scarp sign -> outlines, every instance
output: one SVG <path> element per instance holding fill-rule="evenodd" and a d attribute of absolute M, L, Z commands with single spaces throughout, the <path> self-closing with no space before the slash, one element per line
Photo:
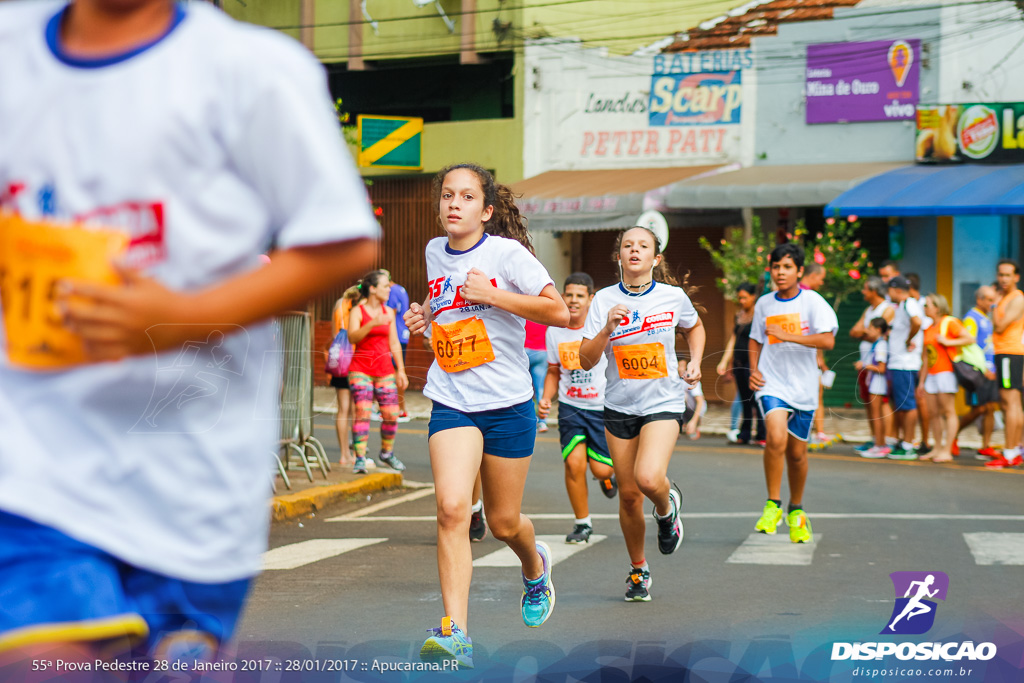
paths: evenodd
<path fill-rule="evenodd" d="M 739 124 L 742 101 L 741 71 L 704 73 L 653 75 L 649 108 L 649 126 L 728 124 Z"/>

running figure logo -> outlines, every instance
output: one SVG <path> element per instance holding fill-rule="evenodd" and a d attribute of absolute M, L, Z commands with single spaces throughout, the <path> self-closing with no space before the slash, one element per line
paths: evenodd
<path fill-rule="evenodd" d="M 888 623 L 880 634 L 895 634 L 912 635 L 926 633 L 932 626 L 936 615 L 937 603 L 932 599 L 945 600 L 949 584 L 949 578 L 945 573 L 937 571 L 925 572 L 912 572 L 906 571 L 890 573 L 896 596 L 896 602 Z"/>
<path fill-rule="evenodd" d="M 167 423 L 161 416 L 172 413 L 190 415 L 189 431 L 203 432 L 215 427 L 220 418 L 232 379 L 241 374 L 248 343 L 244 336 L 235 335 L 242 340 L 241 344 L 228 345 L 224 332 L 214 331 L 201 338 L 186 341 L 175 355 L 158 356 L 154 391 L 142 416 L 130 430 L 132 432 L 165 433 Z M 240 357 L 235 357 L 231 347 L 244 351 Z M 181 428 L 175 427 L 174 432 L 180 432 Z M 244 335 L 244 329 L 237 329 Z"/>

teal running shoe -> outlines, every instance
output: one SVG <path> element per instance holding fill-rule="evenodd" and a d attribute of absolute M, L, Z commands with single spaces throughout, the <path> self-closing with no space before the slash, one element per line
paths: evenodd
<path fill-rule="evenodd" d="M 551 558 L 549 546 L 542 541 L 537 541 L 536 546 L 543 563 L 543 575 L 535 580 L 529 580 L 523 577 L 524 585 L 521 607 L 523 621 L 529 627 L 535 628 L 540 626 L 549 618 L 555 603 L 555 592 L 551 578 Z"/>
<path fill-rule="evenodd" d="M 427 630 L 433 634 L 425 640 L 420 652 L 420 657 L 423 661 L 436 662 L 455 660 L 459 668 L 473 668 L 472 647 L 471 638 L 460 629 L 450 617 L 446 616 L 442 620 L 442 626 Z"/>

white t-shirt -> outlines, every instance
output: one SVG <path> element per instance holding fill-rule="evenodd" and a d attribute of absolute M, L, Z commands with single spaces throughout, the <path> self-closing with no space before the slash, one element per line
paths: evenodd
<path fill-rule="evenodd" d="M 178 6 L 179 22 L 162 40 L 128 58 L 77 63 L 61 56 L 54 39 L 63 3 L 32 1 L 0 4 L 0 206 L 34 220 L 50 218 L 113 226 L 131 235 L 128 260 L 170 289 L 194 291 L 258 267 L 258 255 L 272 244 L 282 249 L 379 235 L 368 204 L 365 189 L 345 149 L 320 64 L 300 44 L 278 32 L 238 23 L 203 2 Z M 223 582 L 257 574 L 267 542 L 269 478 L 279 435 L 280 361 L 272 324 L 254 324 L 233 334 L 201 336 L 183 349 L 53 372 L 30 372 L 11 367 L 3 351 L 0 371 L 0 508 L 52 527 L 141 568 L 196 582 Z"/>
<path fill-rule="evenodd" d="M 789 299 L 779 299 L 777 291 L 763 296 L 756 302 L 750 338 L 762 344 L 758 366 L 766 385 L 754 394 L 759 398 L 766 395 L 781 399 L 793 408 L 800 410 L 815 410 L 818 404 L 820 373 L 817 360 L 817 349 L 799 344 L 769 339 L 765 331 L 768 324 L 780 324 L 789 332 L 806 336 L 825 333 L 835 334 L 838 328 L 837 316 L 831 306 L 817 293 L 811 290 L 800 290 L 797 295 Z"/>
<path fill-rule="evenodd" d="M 892 302 L 888 300 L 884 300 L 874 307 L 868 307 L 862 317 L 861 323 L 864 329 L 867 329 L 872 319 L 879 317 L 883 317 L 884 312 L 893 306 Z M 859 344 L 860 359 L 866 362 L 872 346 L 871 341 L 861 340 Z"/>
<path fill-rule="evenodd" d="M 690 411 L 696 411 L 697 402 L 695 397 L 704 396 L 701 382 L 698 383 L 692 387 L 685 383 L 683 385 L 684 397 L 686 404 Z M 700 415 L 702 416 L 706 414 L 708 409 L 707 401 L 705 399 Z"/>
<path fill-rule="evenodd" d="M 548 327 L 545 338 L 549 365 L 560 366 L 558 401 L 581 409 L 596 410 L 603 410 L 606 379 L 607 358 L 603 355 L 598 363 L 590 370 L 581 369 L 579 363 L 579 347 L 583 337 L 583 328 L 562 328 Z"/>
<path fill-rule="evenodd" d="M 887 368 L 893 370 L 901 370 L 920 371 L 922 362 L 923 330 L 924 314 L 918 301 L 909 297 L 897 307 L 889 337 L 889 359 Z M 907 340 L 910 330 L 912 317 L 918 317 L 923 326 L 913 338 L 914 349 L 908 351 L 906 347 Z"/>
<path fill-rule="evenodd" d="M 875 365 L 888 362 L 888 343 L 886 339 L 880 337 L 869 350 L 869 354 L 868 364 Z M 868 389 L 870 394 L 881 395 L 887 395 L 887 380 L 884 373 L 879 373 L 871 372 L 869 380 Z"/>
<path fill-rule="evenodd" d="M 583 331 L 583 338 L 594 339 L 607 323 L 609 310 L 622 303 L 630 310 L 605 347 L 607 386 L 605 396 L 605 407 L 629 415 L 645 415 L 660 412 L 685 412 L 685 402 L 675 349 L 676 328 L 690 329 L 698 323 L 699 317 L 689 298 L 681 288 L 657 282 L 649 289 L 639 296 L 632 295 L 620 284 L 602 289 L 594 297 Z M 622 376 L 644 372 L 663 375 L 655 378 L 639 379 Z"/>
<path fill-rule="evenodd" d="M 922 312 L 921 321 L 921 331 L 927 330 L 934 322 L 932 318 L 929 317 L 923 313 L 927 301 L 927 297 L 923 296 L 916 299 L 920 307 Z"/>
<path fill-rule="evenodd" d="M 423 393 L 430 399 L 464 412 L 477 412 L 513 406 L 531 400 L 534 394 L 525 347 L 525 320 L 520 317 L 496 307 L 471 303 L 461 297 L 461 288 L 470 270 L 476 268 L 491 278 L 498 288 L 516 293 L 536 296 L 553 281 L 540 261 L 516 240 L 485 234 L 476 245 L 465 251 L 451 250 L 446 237 L 438 237 L 428 243 L 426 253 L 429 305 L 433 321 L 443 326 L 474 318 L 482 320 L 493 351 L 494 360 L 455 372 L 447 372 L 437 363 L 436 354 L 437 334 L 431 338 L 435 348 L 435 360 L 429 370 Z"/>

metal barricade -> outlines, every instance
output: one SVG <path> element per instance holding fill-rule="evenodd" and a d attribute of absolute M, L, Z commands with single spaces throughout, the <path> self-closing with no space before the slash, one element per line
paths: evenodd
<path fill-rule="evenodd" d="M 309 313 L 296 311 L 283 314 L 276 318 L 276 337 L 282 361 L 282 378 L 281 387 L 279 452 L 275 454 L 278 462 L 278 472 L 289 489 L 290 485 L 286 470 L 303 469 L 311 482 L 313 478 L 311 466 L 319 468 L 326 479 L 329 467 L 323 446 L 312 435 L 313 370 L 311 361 L 312 341 L 311 317 Z"/>

